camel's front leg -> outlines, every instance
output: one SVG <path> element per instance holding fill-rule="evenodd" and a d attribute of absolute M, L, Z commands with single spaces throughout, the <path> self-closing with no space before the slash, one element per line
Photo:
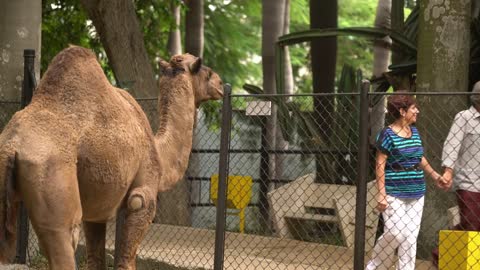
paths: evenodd
<path fill-rule="evenodd" d="M 135 260 L 138 247 L 143 239 L 146 232 L 155 215 L 156 202 L 154 192 L 147 187 L 139 187 L 132 190 L 128 195 L 126 215 L 121 234 L 120 245 L 117 245 L 121 251 L 115 253 L 120 257 L 117 260 L 117 270 L 136 270 Z"/>

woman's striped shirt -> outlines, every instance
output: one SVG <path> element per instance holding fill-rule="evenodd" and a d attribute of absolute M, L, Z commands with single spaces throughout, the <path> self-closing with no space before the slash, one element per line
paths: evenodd
<path fill-rule="evenodd" d="M 389 127 L 384 128 L 377 137 L 377 149 L 388 156 L 385 167 L 385 185 L 387 194 L 399 198 L 419 198 L 423 196 L 426 190 L 423 170 L 419 166 L 424 153 L 421 139 L 416 127 L 411 126 L 412 135 L 408 139 L 398 135 Z"/>

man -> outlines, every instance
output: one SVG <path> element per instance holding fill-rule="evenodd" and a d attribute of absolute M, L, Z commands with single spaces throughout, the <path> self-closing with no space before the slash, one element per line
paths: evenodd
<path fill-rule="evenodd" d="M 470 98 L 472 105 L 469 109 L 457 113 L 444 145 L 442 156 L 444 171 L 444 182 L 439 186 L 447 191 L 453 184 L 456 195 L 460 213 L 460 223 L 453 229 L 468 231 L 480 231 L 480 81 L 474 85 L 472 92 L 478 94 L 472 94 Z M 432 252 L 434 264 L 438 264 L 438 248 Z"/>

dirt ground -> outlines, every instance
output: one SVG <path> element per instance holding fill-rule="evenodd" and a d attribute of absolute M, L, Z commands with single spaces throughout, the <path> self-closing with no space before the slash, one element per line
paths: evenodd
<path fill-rule="evenodd" d="M 145 260 L 137 259 L 137 270 L 206 270 L 201 268 L 183 268 L 177 267 L 164 263 L 153 260 Z M 38 256 L 40 257 L 33 258 L 29 264 L 29 268 L 25 266 L 18 265 L 19 268 L 5 268 L 5 270 L 42 270 L 49 270 L 48 266 L 48 262 L 46 258 L 42 256 Z M 82 246 L 79 246 L 78 266 L 78 270 L 87 270 L 85 253 Z M 107 270 L 113 270 L 113 255 L 107 252 L 106 257 Z M 1 265 L 0 270 L 4 270 Z"/>
<path fill-rule="evenodd" d="M 142 261 L 138 260 L 137 263 L 137 270 L 203 270 L 201 269 L 194 269 L 180 268 L 176 267 L 163 263 L 152 261 Z M 35 270 L 49 270 L 47 259 L 43 258 L 30 265 L 30 268 L 4 268 L 7 270 L 28 270 L 26 269 Z M 87 270 L 85 261 L 80 261 L 78 270 Z M 111 265 L 107 265 L 107 270 L 113 270 L 113 264 L 109 264 Z M 0 265 L 0 270 L 5 270 L 1 267 Z"/>

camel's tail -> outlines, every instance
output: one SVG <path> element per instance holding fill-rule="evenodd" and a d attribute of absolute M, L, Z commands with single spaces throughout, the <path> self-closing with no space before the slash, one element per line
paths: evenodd
<path fill-rule="evenodd" d="M 15 154 L 10 155 L 4 152 L 0 151 L 0 263 L 12 263 L 15 257 L 16 252 L 17 224 L 17 216 L 19 203 L 15 198 L 15 174 L 14 170 L 15 162 Z"/>

